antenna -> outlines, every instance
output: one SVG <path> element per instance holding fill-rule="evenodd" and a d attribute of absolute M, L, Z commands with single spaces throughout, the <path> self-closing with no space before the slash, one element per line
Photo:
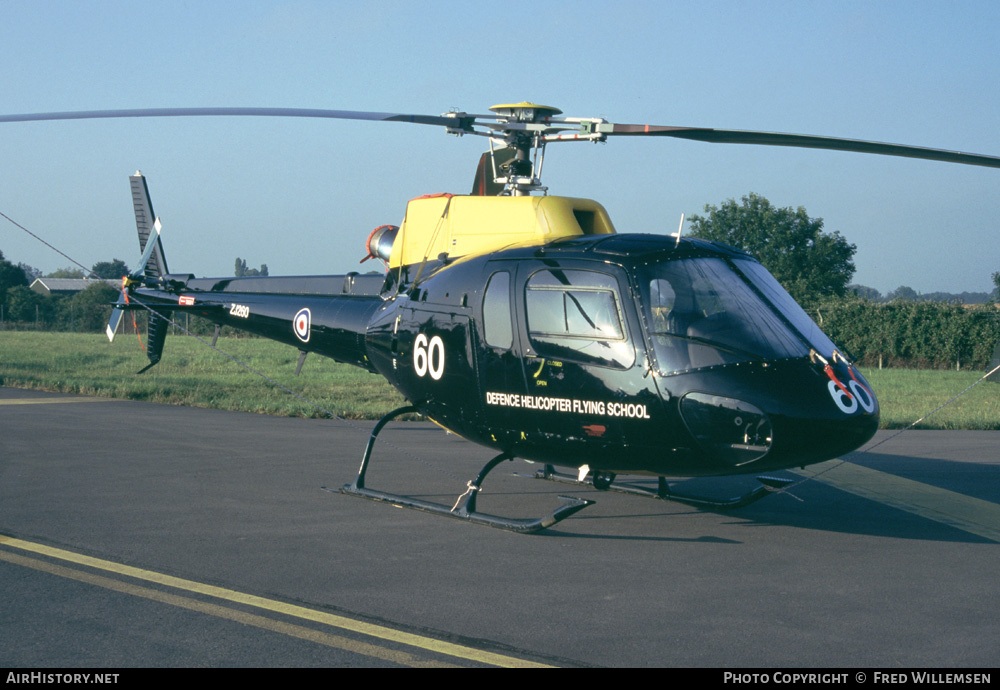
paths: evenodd
<path fill-rule="evenodd" d="M 686 214 L 682 213 L 680 219 L 678 230 L 676 234 L 676 238 L 675 248 L 678 246 L 682 235 L 683 226 Z"/>

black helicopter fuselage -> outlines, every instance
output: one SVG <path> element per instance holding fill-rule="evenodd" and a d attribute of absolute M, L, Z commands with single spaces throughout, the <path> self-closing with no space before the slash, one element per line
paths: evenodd
<path fill-rule="evenodd" d="M 876 432 L 880 409 L 870 386 L 845 356 L 757 261 L 737 250 L 712 243 L 659 236 L 617 235 L 606 210 L 597 201 L 549 195 L 540 177 L 547 142 L 603 142 L 612 137 L 665 137 L 707 142 L 850 151 L 1000 168 L 999 157 L 850 139 L 769 132 L 610 122 L 604 118 L 561 117 L 560 108 L 528 102 L 495 104 L 486 116 L 453 111 L 438 116 L 383 112 L 255 107 L 129 109 L 0 115 L 0 123 L 139 117 L 296 117 L 410 123 L 444 128 L 450 134 L 488 136 L 491 150 L 482 155 L 470 195 L 436 194 L 409 200 L 402 224 L 378 226 L 367 239 L 368 256 L 386 263 L 386 276 L 202 279 L 169 273 L 145 179 L 138 171 L 130 178 L 141 256 L 137 269 L 126 277 L 105 331 L 112 341 L 126 310 L 150 308 L 146 370 L 161 359 L 170 312 L 185 311 L 316 353 L 384 375 L 412 404 L 387 413 L 373 428 L 357 477 L 344 493 L 521 532 L 542 530 L 586 507 L 590 500 L 564 496 L 562 507 L 536 520 L 501 518 L 478 512 L 475 500 L 488 473 L 513 457 L 543 461 L 542 478 L 565 480 L 550 464 L 578 469 L 571 481 L 591 480 L 595 489 L 609 489 L 618 472 L 657 475 L 656 491 L 633 485 L 617 490 L 716 508 L 744 507 L 790 480 L 763 476 L 757 490 L 727 501 L 675 494 L 665 477 L 755 473 L 824 461 L 858 448 Z M 389 420 L 415 410 L 466 438 L 500 450 L 449 506 L 371 489 L 364 482 L 376 437 Z"/>
<path fill-rule="evenodd" d="M 756 260 L 735 249 L 700 240 L 644 235 L 602 235 L 559 240 L 539 246 L 516 246 L 483 255 L 427 262 L 379 274 L 292 278 L 242 278 L 204 279 L 171 274 L 134 292 L 145 304 L 168 311 L 183 310 L 383 375 L 424 415 L 465 438 L 521 458 L 568 467 L 663 476 L 706 476 L 769 471 L 823 461 L 853 450 L 872 437 L 878 425 L 879 407 L 869 384 Z"/>

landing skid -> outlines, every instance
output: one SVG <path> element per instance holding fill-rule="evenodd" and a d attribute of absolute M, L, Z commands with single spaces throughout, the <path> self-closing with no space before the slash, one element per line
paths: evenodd
<path fill-rule="evenodd" d="M 616 475 L 606 472 L 598 472 L 590 475 L 593 486 L 599 490 L 607 490 L 670 501 L 674 501 L 698 507 L 724 510 L 745 507 L 792 483 L 795 480 L 758 475 L 757 479 L 762 485 L 744 495 L 726 499 L 715 499 L 674 493 L 670 491 L 667 481 L 663 476 L 658 478 L 658 486 L 656 490 L 628 484 L 613 484 Z M 587 481 L 580 481 L 572 475 L 556 471 L 553 465 L 546 464 L 543 469 L 537 471 L 534 476 L 538 478 L 578 485 L 586 485 Z"/>
<path fill-rule="evenodd" d="M 476 499 L 486 477 L 497 465 L 506 460 L 513 460 L 514 456 L 508 453 L 502 453 L 491 460 L 484 466 L 475 480 L 468 483 L 468 490 L 458 498 L 453 506 L 416 499 L 406 496 L 379 491 L 365 487 L 365 478 L 376 437 L 390 420 L 403 414 L 419 411 L 414 406 L 406 406 L 390 412 L 378 422 L 372 432 L 365 450 L 357 478 L 353 483 L 343 486 L 339 492 L 399 506 L 442 515 L 474 523 L 521 533 L 534 533 L 551 526 L 590 505 L 594 501 L 566 496 L 560 496 L 563 504 L 548 515 L 535 519 L 522 519 L 508 518 L 477 512 Z"/>

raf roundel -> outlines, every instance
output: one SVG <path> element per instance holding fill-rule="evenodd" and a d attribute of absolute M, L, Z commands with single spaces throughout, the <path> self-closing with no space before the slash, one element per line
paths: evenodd
<path fill-rule="evenodd" d="M 296 335 L 302 342 L 308 342 L 310 337 L 311 311 L 307 308 L 303 308 L 296 313 L 293 322 L 293 328 Z"/>

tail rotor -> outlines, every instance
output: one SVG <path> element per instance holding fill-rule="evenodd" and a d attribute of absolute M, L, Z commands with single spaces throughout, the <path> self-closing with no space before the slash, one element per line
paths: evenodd
<path fill-rule="evenodd" d="M 141 284 L 147 273 L 147 266 L 150 262 L 155 250 L 158 248 L 161 225 L 159 219 L 156 219 L 152 227 L 152 232 L 146 242 L 142 256 L 137 267 L 133 273 L 123 278 L 122 292 L 112 311 L 106 331 L 110 341 L 113 341 L 125 309 L 129 305 L 128 292 L 130 287 L 135 284 Z"/>

